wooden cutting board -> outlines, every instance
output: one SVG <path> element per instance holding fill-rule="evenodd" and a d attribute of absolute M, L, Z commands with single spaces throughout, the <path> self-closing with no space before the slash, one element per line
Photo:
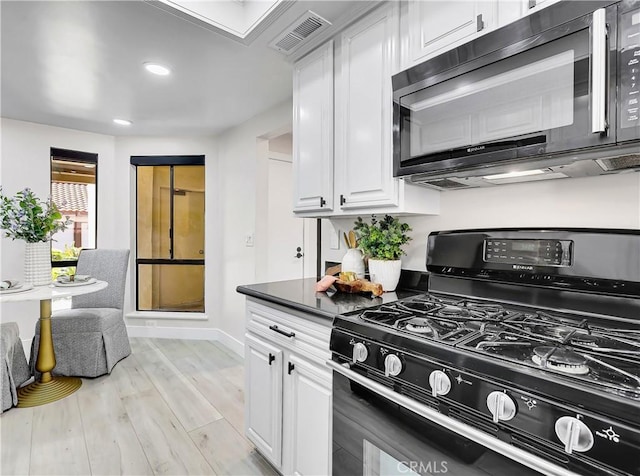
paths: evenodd
<path fill-rule="evenodd" d="M 341 292 L 349 293 L 353 293 L 370 292 L 375 296 L 381 296 L 383 293 L 383 289 L 381 284 L 373 283 L 367 280 L 363 279 L 358 279 L 356 280 L 347 282 L 347 281 L 338 280 L 334 282 L 334 286 Z"/>

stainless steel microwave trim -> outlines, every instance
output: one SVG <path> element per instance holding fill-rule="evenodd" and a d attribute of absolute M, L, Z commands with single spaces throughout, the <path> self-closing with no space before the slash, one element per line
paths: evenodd
<path fill-rule="evenodd" d="M 606 117 L 606 89 L 607 67 L 607 37 L 606 10 L 602 8 L 597 10 L 593 13 L 592 34 L 592 56 L 593 62 L 591 83 L 592 81 L 592 133 L 605 133 L 608 127 Z"/>
<path fill-rule="evenodd" d="M 468 425 L 444 415 L 412 399 L 398 393 L 351 370 L 349 364 L 339 364 L 329 359 L 325 364 L 330 368 L 351 380 L 409 410 L 433 422 L 488 448 L 544 474 L 551 476 L 581 476 L 576 473 L 569 471 L 550 462 L 484 433 Z"/>

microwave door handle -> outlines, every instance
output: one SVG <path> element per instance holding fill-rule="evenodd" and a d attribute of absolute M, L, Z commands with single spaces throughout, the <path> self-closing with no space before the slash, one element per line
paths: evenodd
<path fill-rule="evenodd" d="M 607 30 L 605 8 L 597 9 L 593 14 L 592 23 L 592 57 L 591 80 L 592 89 L 591 93 L 592 105 L 592 133 L 605 133 L 607 129 L 606 102 L 607 93 Z"/>

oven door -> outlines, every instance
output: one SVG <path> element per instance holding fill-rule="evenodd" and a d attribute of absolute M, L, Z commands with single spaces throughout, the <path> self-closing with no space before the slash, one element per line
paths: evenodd
<path fill-rule="evenodd" d="M 334 476 L 369 476 L 441 474 L 465 475 L 524 476 L 543 474 L 568 476 L 576 474 L 508 444 L 498 439 L 441 414 L 425 405 L 410 399 L 336 362 L 329 361 L 328 365 L 333 368 L 333 457 L 332 464 Z"/>
<path fill-rule="evenodd" d="M 616 88 L 616 6 L 583 16 L 530 37 L 518 38 L 513 31 L 512 43 L 446 70 L 451 59 L 445 54 L 398 75 L 406 75 L 411 84 L 394 92 L 394 174 L 401 175 L 470 169 L 508 161 L 593 147 L 614 143 L 616 130 L 615 96 Z M 460 48 L 459 57 L 468 58 L 478 54 L 473 42 Z M 504 41 L 505 34 L 478 39 L 486 43 Z M 521 29 L 532 30 L 526 19 Z M 554 14 L 551 8 L 539 15 Z M 553 20 L 541 18 L 543 25 Z"/>

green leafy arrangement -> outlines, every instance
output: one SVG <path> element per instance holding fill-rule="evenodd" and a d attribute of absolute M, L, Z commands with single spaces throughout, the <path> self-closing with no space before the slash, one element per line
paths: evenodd
<path fill-rule="evenodd" d="M 71 221 L 65 220 L 52 200 L 42 201 L 28 188 L 18 192 L 13 198 L 4 195 L 0 186 L 0 229 L 4 230 L 6 237 L 23 240 L 29 243 L 45 242 L 50 240 L 52 235 L 58 231 L 64 230 Z"/>
<path fill-rule="evenodd" d="M 396 260 L 406 253 L 400 248 L 412 239 L 407 233 L 411 230 L 410 226 L 389 215 L 385 215 L 383 219 L 379 222 L 373 214 L 370 224 L 363 221 L 361 217 L 357 218 L 354 229 L 357 237 L 358 246 L 363 252 L 366 257 L 381 260 Z"/>

